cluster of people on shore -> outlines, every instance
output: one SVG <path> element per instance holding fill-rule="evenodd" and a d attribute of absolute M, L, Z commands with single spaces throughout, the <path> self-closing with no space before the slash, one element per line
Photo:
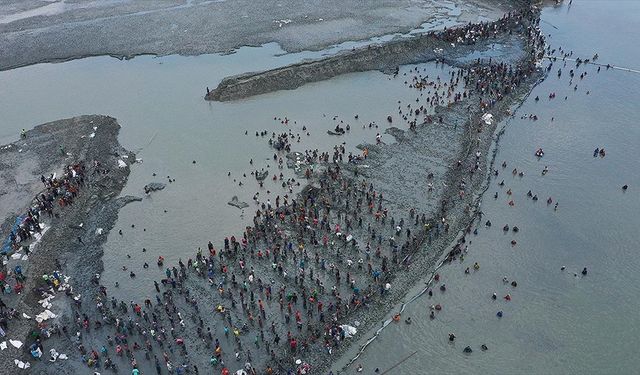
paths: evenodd
<path fill-rule="evenodd" d="M 511 32 L 524 24 L 528 24 L 531 31 L 537 24 L 536 16 L 533 10 L 526 9 L 515 12 L 509 12 L 504 15 L 498 21 L 493 21 L 474 23 L 470 23 L 462 27 L 446 28 L 443 31 L 435 33 L 442 39 L 449 42 L 463 44 L 473 44 L 480 40 L 484 39 L 497 37 L 498 35 Z"/>
<path fill-rule="evenodd" d="M 34 198 L 27 212 L 16 219 L 15 223 L 3 245 L 2 256 L 14 255 L 21 259 L 27 259 L 31 250 L 30 243 L 44 232 L 45 226 L 43 222 L 46 218 L 50 219 L 60 214 L 53 209 L 59 207 L 60 212 L 66 206 L 71 205 L 84 184 L 85 174 L 84 164 L 80 163 L 66 166 L 63 171 L 62 175 L 58 177 L 53 175 L 46 177 L 41 175 L 41 181 L 43 185 L 43 191 Z M 3 294 L 21 293 L 24 287 L 24 283 L 26 276 L 20 263 L 10 269 L 0 270 L 0 289 Z M 2 316 L 5 312 L 12 316 L 12 310 L 4 311 L 4 308 L 0 313 L 4 322 L 8 321 L 6 316 Z M 20 251 L 24 251 L 24 255 L 16 254 Z M 0 306 L 4 305 L 4 301 Z"/>
<path fill-rule="evenodd" d="M 47 177 L 41 176 L 41 181 L 44 187 L 43 191 L 35 197 L 28 211 L 23 215 L 18 218 L 15 226 L 9 235 L 9 242 L 10 249 L 15 251 L 23 241 L 29 240 L 33 238 L 33 234 L 41 232 L 42 228 L 40 220 L 43 215 L 50 217 L 54 216 L 54 208 L 56 205 L 62 208 L 73 203 L 74 198 L 77 196 L 79 189 L 84 185 L 84 173 L 85 169 L 83 163 L 66 166 L 61 177 L 54 176 L 53 174 Z M 3 251 L 9 250 L 3 247 Z"/>
<path fill-rule="evenodd" d="M 26 213 L 17 217 L 16 221 L 3 245 L 2 254 L 6 259 L 0 272 L 0 289 L 5 299 L 0 299 L 0 338 L 14 335 L 13 328 L 17 321 L 31 318 L 19 309 L 16 303 L 18 296 L 24 292 L 24 288 L 27 277 L 26 267 L 33 245 L 45 232 L 47 228 L 45 222 L 61 215 L 66 207 L 72 205 L 85 184 L 86 174 L 86 168 L 84 162 L 78 162 L 64 167 L 60 175 L 52 174 L 48 176 L 41 176 L 42 191 L 33 198 Z M 56 324 L 49 325 L 45 322 L 56 315 L 47 310 L 50 306 L 49 300 L 55 291 L 62 291 L 68 296 L 72 296 L 71 290 L 66 283 L 62 274 L 55 270 L 42 276 L 41 281 L 36 281 L 37 288 L 28 292 L 35 293 L 36 298 L 43 298 L 40 302 L 46 310 L 34 318 L 38 322 L 38 326 L 31 330 L 29 351 L 33 359 L 40 359 L 45 351 L 42 342 L 53 335 L 60 335 L 60 327 Z M 50 266 L 60 269 L 60 264 L 53 259 Z M 50 361 L 54 362 L 60 355 L 57 351 Z M 27 133 L 23 132 L 22 137 Z"/>

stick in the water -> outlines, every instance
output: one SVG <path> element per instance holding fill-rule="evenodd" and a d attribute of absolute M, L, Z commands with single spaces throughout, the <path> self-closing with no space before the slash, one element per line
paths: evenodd
<path fill-rule="evenodd" d="M 417 351 L 414 351 L 414 352 L 408 355 L 400 361 L 390 368 L 386 370 L 381 373 L 383 375 L 388 373 L 396 367 L 403 363 L 404 362 L 417 353 Z"/>
<path fill-rule="evenodd" d="M 140 153 L 143 149 L 149 146 L 155 139 L 158 134 L 158 131 L 156 131 L 153 136 L 152 136 L 147 144 L 139 148 L 136 153 Z"/>

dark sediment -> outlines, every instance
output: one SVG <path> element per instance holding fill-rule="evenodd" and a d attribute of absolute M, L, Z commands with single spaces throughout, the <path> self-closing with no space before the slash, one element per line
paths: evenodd
<path fill-rule="evenodd" d="M 240 201 L 239 200 L 237 196 L 233 196 L 231 200 L 228 203 L 228 204 L 237 208 L 242 209 L 249 207 L 249 206 L 246 202 Z"/>

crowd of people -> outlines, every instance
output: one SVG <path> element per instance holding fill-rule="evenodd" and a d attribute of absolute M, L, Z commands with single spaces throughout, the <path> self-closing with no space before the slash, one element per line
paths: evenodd
<path fill-rule="evenodd" d="M 337 145 L 331 151 L 307 150 L 300 154 L 305 168 L 300 173 L 311 183 L 296 197 L 291 188 L 301 182 L 274 174 L 272 180 L 290 190 L 288 194 L 264 201 L 256 194 L 256 209 L 252 223 L 238 238 L 231 236 L 216 244 L 210 241 L 190 257 L 174 266 L 165 265 L 163 257 L 156 261 L 163 277 L 154 281 L 155 296 L 138 302 L 118 300 L 110 295 L 110 286 L 102 285 L 98 274 L 93 281 L 101 291 L 93 298 L 89 309 L 70 288 L 65 291 L 74 303 L 74 323 L 41 328 L 33 350 L 46 351 L 41 340 L 47 337 L 65 337 L 73 342 L 81 361 L 96 372 L 124 367 L 137 374 L 144 368 L 163 374 L 209 373 L 211 369 L 202 367 L 204 355 L 208 364 L 224 375 L 239 369 L 247 374 L 306 373 L 322 365 L 311 360 L 336 351 L 351 334 L 346 322 L 354 312 L 369 308 L 388 293 L 396 274 L 409 266 L 412 256 L 450 229 L 447 214 L 451 202 L 444 198 L 437 212 L 397 211 L 374 185 L 347 165 L 359 163 L 369 157 L 367 148 L 359 155 L 348 154 L 344 145 Z M 474 112 L 487 112 L 511 93 L 535 71 L 536 52 L 515 67 L 504 62 L 480 61 L 451 72 L 448 78 L 424 76 L 416 69 L 406 84 L 420 93 L 415 103 L 397 109 L 411 131 L 418 131 L 418 126 L 443 123 L 443 117 L 432 114 L 436 107 L 455 105 L 474 97 Z M 66 167 L 63 177 L 42 178 L 45 189 L 11 238 L 14 248 L 40 228 L 40 214 L 55 215 L 51 207 L 72 204 L 84 181 L 84 165 Z M 530 51 L 536 51 L 544 39 L 538 32 L 536 14 L 527 10 L 520 13 L 511 13 L 495 22 L 485 22 L 443 31 L 440 36 L 447 41 L 468 43 L 510 32 L 523 32 Z M 468 159 L 453 165 L 462 177 L 454 186 L 456 199 L 463 200 L 471 180 L 483 166 L 478 141 Z M 273 159 L 282 168 L 299 135 L 272 132 L 268 142 L 276 150 Z M 262 187 L 267 181 L 265 171 L 255 171 L 257 183 Z M 464 248 L 459 244 L 448 254 L 453 260 Z M 482 121 L 470 125 L 473 131 L 482 132 Z M 348 133 L 350 124 L 338 123 L 338 127 Z M 53 283 L 61 277 L 57 272 L 47 279 Z M 286 127 L 290 119 L 278 120 Z M 270 136 L 266 131 L 255 136 Z"/>

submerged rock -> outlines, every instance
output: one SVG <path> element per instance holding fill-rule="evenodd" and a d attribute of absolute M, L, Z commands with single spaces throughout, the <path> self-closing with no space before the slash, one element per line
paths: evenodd
<path fill-rule="evenodd" d="M 144 190 L 146 194 L 148 194 L 152 192 L 164 189 L 167 186 L 163 183 L 153 182 L 144 186 Z"/>
<path fill-rule="evenodd" d="M 255 175 L 256 180 L 261 181 L 265 180 L 268 177 L 269 173 L 268 171 L 264 170 L 265 171 L 256 172 Z"/>
<path fill-rule="evenodd" d="M 237 196 L 233 196 L 231 200 L 231 201 L 228 202 L 228 206 L 229 205 L 242 209 L 249 207 L 249 205 L 248 203 L 239 201 L 239 200 Z"/>

